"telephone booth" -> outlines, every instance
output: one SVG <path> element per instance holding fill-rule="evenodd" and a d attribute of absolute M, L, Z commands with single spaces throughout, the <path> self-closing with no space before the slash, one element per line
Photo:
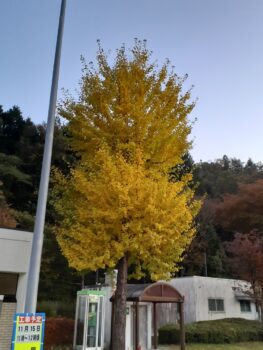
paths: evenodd
<path fill-rule="evenodd" d="M 104 347 L 104 331 L 105 309 L 105 293 L 102 291 L 85 289 L 78 292 L 77 297 L 76 312 L 75 321 L 74 344 L 74 350 L 102 350 Z"/>

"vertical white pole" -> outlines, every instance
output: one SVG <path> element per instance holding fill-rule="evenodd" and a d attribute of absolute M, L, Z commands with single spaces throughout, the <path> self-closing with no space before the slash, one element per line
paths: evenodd
<path fill-rule="evenodd" d="M 89 318 L 89 311 L 90 295 L 86 295 L 85 313 L 84 315 L 85 319 L 84 324 L 83 341 L 83 345 L 82 349 L 85 350 L 87 347 L 88 334 Z"/>
<path fill-rule="evenodd" d="M 151 349 L 152 347 L 151 341 L 152 337 L 152 304 L 150 303 L 146 305 L 147 311 L 147 349 Z"/>
<path fill-rule="evenodd" d="M 25 307 L 25 312 L 30 313 L 34 313 L 36 309 L 38 289 L 41 260 L 43 241 L 43 235 L 45 219 L 48 190 L 53 141 L 55 117 L 59 72 L 63 31 L 66 5 L 66 0 L 62 0 L 61 5 L 59 24 L 58 30 L 53 72 L 52 83 L 50 97 L 47 126 L 45 140 L 44 153 L 41 174 L 39 193 L 38 198 L 36 218 L 33 238 L 32 247 L 28 277 L 26 298 Z"/>
<path fill-rule="evenodd" d="M 78 327 L 78 320 L 80 311 L 79 309 L 79 305 L 81 305 L 80 299 L 81 301 L 81 296 L 79 295 L 77 295 L 77 300 L 76 304 L 75 317 L 74 332 L 73 347 L 76 348 L 77 330 L 78 330 L 77 325 Z"/>
<path fill-rule="evenodd" d="M 97 308 L 96 323 L 96 338 L 95 343 L 96 349 L 98 349 L 98 345 L 99 329 L 99 319 L 100 307 L 100 303 L 101 299 L 98 295 L 97 304 Z"/>

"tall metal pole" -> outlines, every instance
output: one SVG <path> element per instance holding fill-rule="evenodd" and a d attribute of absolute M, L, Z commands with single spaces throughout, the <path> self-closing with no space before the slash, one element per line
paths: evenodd
<path fill-rule="evenodd" d="M 34 231 L 28 276 L 26 297 L 25 306 L 25 312 L 30 313 L 34 313 L 36 309 L 38 289 L 41 260 L 43 241 L 43 235 L 45 220 L 46 209 L 48 190 L 50 171 L 52 151 L 55 119 L 55 115 L 57 96 L 61 50 L 64 24 L 66 4 L 66 0 L 61 0 L 61 6 L 60 15 L 56 46 L 51 89 L 49 105 L 48 118 L 45 140 L 44 153 L 42 165 L 40 184 L 37 207 L 36 217 Z"/>

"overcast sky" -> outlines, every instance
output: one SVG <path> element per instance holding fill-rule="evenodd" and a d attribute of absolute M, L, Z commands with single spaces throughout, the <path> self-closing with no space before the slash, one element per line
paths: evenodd
<path fill-rule="evenodd" d="M 81 71 L 80 54 L 84 55 L 88 62 L 94 59 L 97 47 L 96 40 L 100 39 L 104 48 L 114 50 L 125 43 L 128 47 L 132 46 L 134 38 L 147 39 L 149 49 L 153 50 L 153 57 L 161 63 L 168 57 L 174 64 L 179 75 L 189 74 L 187 85 L 194 85 L 193 97 L 198 99 L 197 106 L 192 114 L 191 119 L 197 118 L 192 134 L 194 145 L 192 152 L 195 160 L 213 160 L 225 154 L 245 161 L 250 157 L 256 161 L 263 161 L 263 120 L 262 116 L 263 72 L 263 0 L 72 0 L 68 0 L 67 5 L 59 87 L 59 97 L 62 87 L 72 92 L 77 89 Z M 25 117 L 29 117 L 35 122 L 46 121 L 47 115 L 56 37 L 60 4 L 60 0 L 0 0 L 0 41 L 1 45 L 0 64 L 0 102 L 6 110 L 15 104 L 20 107 Z"/>

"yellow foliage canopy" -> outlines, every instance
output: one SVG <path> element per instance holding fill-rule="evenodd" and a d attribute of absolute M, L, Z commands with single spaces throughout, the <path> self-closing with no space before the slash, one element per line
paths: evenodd
<path fill-rule="evenodd" d="M 98 55 L 98 70 L 86 67 L 79 102 L 68 99 L 60 109 L 60 114 L 69 120 L 68 127 L 72 149 L 79 155 L 80 160 L 68 177 L 55 171 L 54 206 L 61 217 L 58 233 L 58 241 L 71 266 L 79 270 L 115 267 L 119 260 L 126 254 L 129 264 L 134 266 L 136 276 L 140 277 L 143 271 L 147 270 L 153 279 L 168 278 L 170 273 L 177 269 L 176 265 L 184 251 L 191 241 L 194 234 L 193 220 L 199 209 L 200 203 L 193 200 L 194 192 L 189 188 L 190 174 L 184 177 L 178 182 L 169 182 L 168 169 L 182 162 L 181 158 L 190 146 L 187 137 L 191 130 L 187 117 L 194 105 L 190 103 L 186 104 L 190 97 L 189 92 L 182 94 L 182 81 L 173 73 L 169 73 L 168 62 L 158 72 L 155 65 L 149 63 L 149 53 L 143 44 L 137 42 L 132 51 L 132 60 L 128 59 L 124 48 L 119 50 L 113 68 L 108 65 L 106 56 L 100 47 Z"/>
<path fill-rule="evenodd" d="M 188 139 L 191 127 L 187 117 L 194 107 L 194 103 L 190 101 L 190 91 L 182 92 L 184 79 L 179 78 L 171 69 L 168 62 L 159 69 L 156 64 L 149 63 L 150 54 L 143 44 L 137 42 L 132 50 L 132 59 L 128 59 L 124 48 L 118 49 L 115 64 L 111 67 L 103 50 L 100 48 L 97 57 L 98 69 L 85 65 L 79 101 L 68 98 L 60 108 L 60 115 L 69 121 L 69 133 L 71 137 L 71 148 L 81 156 L 82 161 L 93 162 L 94 154 L 102 144 L 106 144 L 113 153 L 120 152 L 127 158 L 132 157 L 138 146 L 142 151 L 148 166 L 167 169 L 181 162 L 182 155 L 186 153 L 190 145 Z"/>

